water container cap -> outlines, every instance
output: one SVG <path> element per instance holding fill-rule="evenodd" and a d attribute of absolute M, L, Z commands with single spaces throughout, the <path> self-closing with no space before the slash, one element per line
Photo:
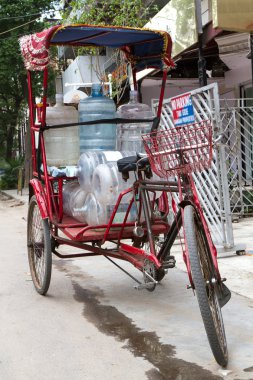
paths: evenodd
<path fill-rule="evenodd" d="M 100 83 L 93 83 L 92 86 L 92 94 L 91 92 L 92 97 L 98 97 L 103 95 L 102 92 L 102 87 Z"/>
<path fill-rule="evenodd" d="M 66 176 L 69 177 L 73 177 L 77 176 L 80 171 L 80 168 L 76 166 L 66 166 Z"/>

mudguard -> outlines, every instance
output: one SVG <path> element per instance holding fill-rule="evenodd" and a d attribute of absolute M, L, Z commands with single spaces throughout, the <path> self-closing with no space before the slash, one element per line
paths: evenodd
<path fill-rule="evenodd" d="M 31 198 L 33 194 L 37 197 L 36 198 L 41 215 L 42 219 L 44 219 L 48 218 L 47 200 L 46 195 L 44 191 L 43 187 L 41 183 L 38 179 L 32 179 L 29 184 L 29 199 Z"/>

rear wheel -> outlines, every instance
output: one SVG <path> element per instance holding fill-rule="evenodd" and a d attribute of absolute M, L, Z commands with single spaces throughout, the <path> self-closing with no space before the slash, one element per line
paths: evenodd
<path fill-rule="evenodd" d="M 49 226 L 47 219 L 42 219 L 35 195 L 30 200 L 28 212 L 27 233 L 28 257 L 32 279 L 36 290 L 39 294 L 44 295 L 47 293 L 50 283 L 51 277 L 52 263 L 51 242 Z"/>
<path fill-rule="evenodd" d="M 222 366 L 226 366 L 228 359 L 227 346 L 225 332 L 218 295 L 219 295 L 219 286 L 222 286 L 218 282 L 210 250 L 203 226 L 196 212 L 192 206 L 186 206 L 184 210 L 185 234 L 189 255 L 190 264 L 192 277 L 202 317 L 209 342 L 211 348 L 216 361 Z"/>

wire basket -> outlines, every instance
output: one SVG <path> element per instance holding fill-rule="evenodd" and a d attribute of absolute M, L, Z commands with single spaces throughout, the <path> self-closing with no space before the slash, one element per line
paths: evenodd
<path fill-rule="evenodd" d="M 167 177 L 173 175 L 185 174 L 193 172 L 202 171 L 210 167 L 212 159 L 212 124 L 210 120 L 206 120 L 202 122 L 174 127 L 143 135 L 142 136 L 144 146 L 149 159 L 152 170 L 160 177 Z"/>

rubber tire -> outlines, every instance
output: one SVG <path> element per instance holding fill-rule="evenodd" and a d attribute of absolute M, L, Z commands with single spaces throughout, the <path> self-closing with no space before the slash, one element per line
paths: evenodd
<path fill-rule="evenodd" d="M 37 292 L 41 295 L 46 295 L 51 281 L 52 263 L 51 240 L 50 230 L 49 228 L 48 219 L 42 219 L 35 195 L 34 197 L 33 195 L 29 203 L 27 225 L 27 238 L 28 258 L 30 269 L 31 274 L 34 286 Z M 35 244 L 34 233 L 38 233 L 39 242 L 40 244 L 36 246 Z"/>
<path fill-rule="evenodd" d="M 228 359 L 227 345 L 221 310 L 217 294 L 217 285 L 212 286 L 212 291 L 210 291 L 210 287 L 207 287 L 204 273 L 202 263 L 207 267 L 207 261 L 204 263 L 204 253 L 208 259 L 208 263 L 209 279 L 213 277 L 214 269 L 211 254 L 202 224 L 193 207 L 187 205 L 184 209 L 185 236 L 188 249 L 192 277 L 199 305 L 200 310 L 211 349 L 218 364 L 224 367 L 227 365 Z"/>

